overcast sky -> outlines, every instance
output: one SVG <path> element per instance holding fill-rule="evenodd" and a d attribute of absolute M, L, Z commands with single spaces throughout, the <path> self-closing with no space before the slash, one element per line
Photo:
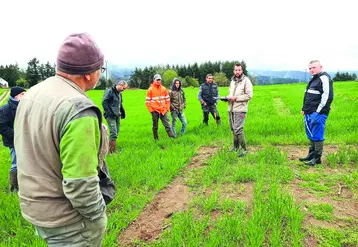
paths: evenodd
<path fill-rule="evenodd" d="M 38 58 L 41 63 L 56 61 L 58 48 L 67 35 L 76 32 L 87 32 L 92 35 L 105 55 L 108 62 L 131 68 L 136 66 L 143 67 L 147 65 L 200 63 L 206 61 L 245 60 L 249 69 L 280 70 L 306 70 L 309 60 L 320 59 L 325 70 L 330 71 L 358 70 L 358 54 L 357 9 L 353 0 L 328 1 L 318 0 L 206 0 L 176 0 L 137 0 L 119 1 L 65 0 L 58 1 L 24 0 L 1 1 L 0 16 L 1 23 L 0 34 L 0 66 L 17 62 L 22 67 L 26 67 L 28 61 L 34 57 Z"/>

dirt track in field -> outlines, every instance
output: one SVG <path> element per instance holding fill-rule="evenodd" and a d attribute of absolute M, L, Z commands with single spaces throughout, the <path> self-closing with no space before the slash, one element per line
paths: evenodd
<path fill-rule="evenodd" d="M 118 243 L 122 246 L 135 246 L 132 242 L 136 240 L 140 240 L 146 242 L 150 242 L 158 238 L 164 229 L 171 226 L 167 221 L 175 212 L 186 210 L 188 204 L 191 200 L 193 195 L 189 191 L 188 186 L 184 183 L 184 179 L 183 175 L 179 175 L 165 188 L 157 194 L 153 201 L 149 203 L 143 211 L 118 237 Z M 337 195 L 341 200 L 335 200 L 329 196 L 323 197 L 318 197 L 310 193 L 299 185 L 303 182 L 296 178 L 290 185 L 291 192 L 296 202 L 302 204 L 302 210 L 307 211 L 306 203 L 328 203 L 334 206 L 334 217 L 339 219 L 332 222 L 316 220 L 309 212 L 305 217 L 302 224 L 304 229 L 307 230 L 312 226 L 331 228 L 349 227 L 349 222 L 342 220 L 338 220 L 344 218 L 350 218 L 358 220 L 358 201 L 347 187 L 343 186 L 337 185 Z M 238 184 L 234 187 L 222 188 L 220 194 L 224 197 L 245 201 L 252 209 L 252 205 L 254 190 L 254 182 Z M 218 147 L 201 147 L 184 170 L 199 169 L 206 165 L 206 160 L 218 150 Z M 282 151 L 287 153 L 287 157 L 290 163 L 307 154 L 307 147 L 290 145 L 284 146 L 276 146 Z M 338 152 L 338 146 L 332 145 L 325 145 L 322 162 L 326 164 L 326 158 L 327 154 Z M 303 243 L 305 247 L 313 247 L 318 245 L 317 241 L 313 236 L 308 233 Z M 262 147 L 249 147 L 249 152 L 261 151 Z M 209 195 L 212 191 L 207 190 L 205 194 Z M 332 173 L 337 172 L 332 169 Z M 330 172 L 329 168 L 325 169 Z"/>

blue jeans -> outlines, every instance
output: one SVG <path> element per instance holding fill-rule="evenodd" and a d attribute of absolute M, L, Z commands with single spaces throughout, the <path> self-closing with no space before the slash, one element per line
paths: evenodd
<path fill-rule="evenodd" d="M 10 151 L 11 158 L 12 160 L 10 172 L 16 171 L 17 169 L 17 163 L 16 152 L 14 148 L 15 147 L 9 147 Z"/>
<path fill-rule="evenodd" d="M 174 111 L 175 110 L 171 111 L 172 121 L 172 130 L 175 136 L 176 136 L 176 120 L 178 117 L 182 124 L 180 132 L 181 136 L 185 131 L 187 123 L 184 112 Z"/>
<path fill-rule="evenodd" d="M 306 134 L 309 140 L 314 141 L 324 141 L 324 133 L 327 116 L 328 115 L 322 114 L 318 114 L 318 117 L 316 118 L 311 114 L 305 114 L 304 117 L 304 122 L 305 126 Z"/>

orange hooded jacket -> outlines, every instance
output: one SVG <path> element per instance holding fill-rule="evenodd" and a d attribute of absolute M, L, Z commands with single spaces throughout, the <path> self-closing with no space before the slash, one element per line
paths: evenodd
<path fill-rule="evenodd" d="M 169 111 L 170 105 L 170 100 L 167 89 L 159 83 L 155 81 L 150 86 L 147 92 L 146 97 L 146 105 L 150 113 L 156 111 L 164 115 L 165 113 Z"/>

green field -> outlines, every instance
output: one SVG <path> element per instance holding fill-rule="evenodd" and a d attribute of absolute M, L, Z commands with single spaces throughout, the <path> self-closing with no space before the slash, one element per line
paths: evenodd
<path fill-rule="evenodd" d="M 103 246 L 119 246 L 125 243 L 125 230 L 160 193 L 168 185 L 180 178 L 188 196 L 183 207 L 174 211 L 164 220 L 159 232 L 134 240 L 134 245 L 141 246 L 322 246 L 358 246 L 358 149 L 358 82 L 334 83 L 335 97 L 326 127 L 326 147 L 322 165 L 310 169 L 295 159 L 305 154 L 308 144 L 300 114 L 305 84 L 255 86 L 245 125 L 245 132 L 250 152 L 244 159 L 238 159 L 235 154 L 228 151 L 232 143 L 232 138 L 228 123 L 227 105 L 220 101 L 218 106 L 223 122 L 218 127 L 210 117 L 208 126 L 202 126 L 202 112 L 197 98 L 198 88 L 186 88 L 187 107 L 185 113 L 188 123 L 186 135 L 175 139 L 169 139 L 160 123 L 159 141 L 154 143 L 151 128 L 151 117 L 145 106 L 145 90 L 128 90 L 123 93 L 126 119 L 122 120 L 120 134 L 117 144 L 119 152 L 108 156 L 106 160 L 117 186 L 117 196 L 108 208 L 109 221 Z M 17 194 L 9 194 L 8 175 L 10 164 L 9 150 L 0 144 L 0 246 L 46 246 L 42 240 L 35 236 L 33 227 L 21 217 Z M 88 94 L 100 108 L 103 91 L 90 91 Z M 210 158 L 197 161 L 203 147 L 212 147 Z M 221 95 L 227 95 L 227 88 L 220 88 Z"/>

